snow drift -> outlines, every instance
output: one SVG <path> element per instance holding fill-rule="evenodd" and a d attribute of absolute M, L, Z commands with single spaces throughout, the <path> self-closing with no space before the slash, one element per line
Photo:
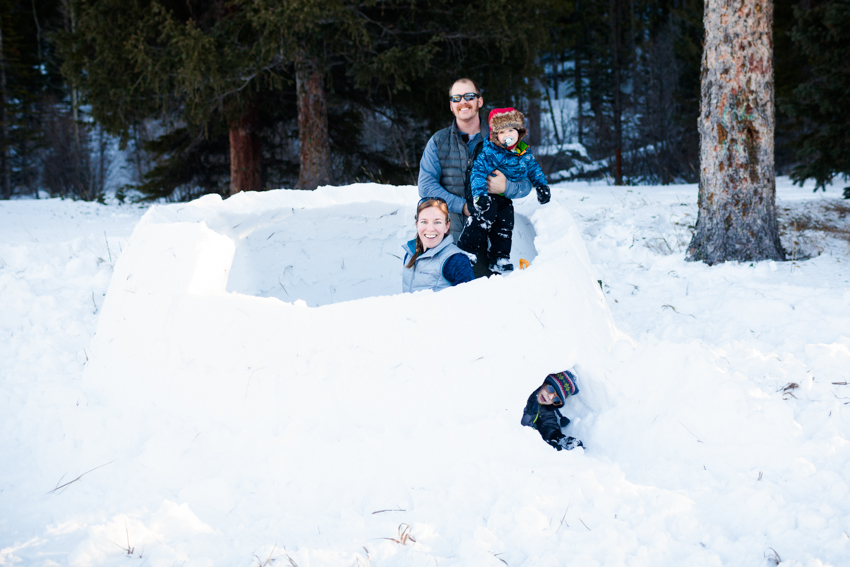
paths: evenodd
<path fill-rule="evenodd" d="M 412 236 L 416 189 L 364 185 L 309 192 L 279 191 L 150 208 L 126 239 L 139 212 L 71 202 L 0 203 L 0 416 L 0 510 L 0 565 L 381 565 L 593 566 L 842 565 L 850 552 L 850 424 L 846 383 L 850 380 L 850 298 L 846 242 L 820 242 L 821 255 L 805 261 L 713 266 L 683 262 L 689 224 L 696 215 L 696 186 L 617 188 L 569 183 L 553 188 L 553 203 L 541 208 L 532 198 L 518 202 L 517 254 L 532 261 L 527 270 L 434 293 L 399 294 L 401 244 Z M 576 365 L 582 392 L 565 409 L 574 421 L 566 432 L 584 440 L 587 451 L 556 452 L 518 422 L 526 397 L 548 372 Z M 783 182 L 778 190 L 785 213 L 840 206 Z"/>

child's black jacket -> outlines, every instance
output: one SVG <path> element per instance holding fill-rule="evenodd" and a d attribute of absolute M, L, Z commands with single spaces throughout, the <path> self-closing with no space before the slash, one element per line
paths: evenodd
<path fill-rule="evenodd" d="M 570 423 L 569 419 L 561 414 L 556 407 L 552 406 L 542 405 L 537 402 L 536 395 L 536 391 L 529 396 L 522 418 L 522 425 L 531 427 L 537 430 L 546 442 L 558 450 L 563 448 L 559 441 L 566 437 L 561 431 L 561 427 L 565 427 Z"/>

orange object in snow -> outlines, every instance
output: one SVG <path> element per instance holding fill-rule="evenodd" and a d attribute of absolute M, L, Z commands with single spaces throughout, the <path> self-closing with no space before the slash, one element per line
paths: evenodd
<path fill-rule="evenodd" d="M 526 269 L 530 265 L 528 261 L 524 259 L 520 259 L 519 261 L 519 265 L 520 269 Z"/>

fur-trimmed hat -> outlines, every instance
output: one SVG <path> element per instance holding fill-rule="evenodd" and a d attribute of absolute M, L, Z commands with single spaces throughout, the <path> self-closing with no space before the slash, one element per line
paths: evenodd
<path fill-rule="evenodd" d="M 526 135 L 527 131 L 524 125 L 524 115 L 519 111 L 513 108 L 510 107 L 506 108 L 500 108 L 491 110 L 488 120 L 490 131 L 490 142 L 499 145 L 498 136 L 498 132 L 502 130 L 513 128 L 517 130 L 519 135 L 518 141 L 523 139 Z"/>
<path fill-rule="evenodd" d="M 544 379 L 544 384 L 551 384 L 555 389 L 556 394 L 563 402 L 570 396 L 578 394 L 579 390 L 577 384 L 575 374 L 568 370 L 566 371 L 550 374 Z"/>

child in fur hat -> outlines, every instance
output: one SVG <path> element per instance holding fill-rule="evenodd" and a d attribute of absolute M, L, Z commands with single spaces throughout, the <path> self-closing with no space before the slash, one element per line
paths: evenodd
<path fill-rule="evenodd" d="M 475 159 L 470 179 L 470 190 L 468 207 L 471 212 L 457 246 L 474 258 L 476 252 L 489 243 L 490 270 L 499 273 L 513 271 L 513 266 L 510 262 L 510 255 L 514 222 L 513 206 L 511 200 L 501 195 L 488 193 L 486 181 L 488 174 L 498 169 L 511 181 L 520 181 L 527 177 L 536 189 L 538 200 L 541 204 L 548 203 L 551 195 L 545 176 L 537 162 L 522 139 L 526 134 L 523 114 L 514 108 L 493 109 L 489 116 L 490 138 L 484 142 L 482 150 Z"/>
<path fill-rule="evenodd" d="M 572 437 L 565 436 L 560 429 L 569 425 L 570 420 L 561 414 L 560 409 L 568 397 L 578 393 L 575 374 L 568 370 L 560 373 L 549 374 L 544 380 L 543 384 L 529 396 L 522 418 L 522 425 L 531 427 L 537 430 L 545 441 L 557 450 L 571 450 L 577 447 L 583 447 L 582 442 Z"/>

